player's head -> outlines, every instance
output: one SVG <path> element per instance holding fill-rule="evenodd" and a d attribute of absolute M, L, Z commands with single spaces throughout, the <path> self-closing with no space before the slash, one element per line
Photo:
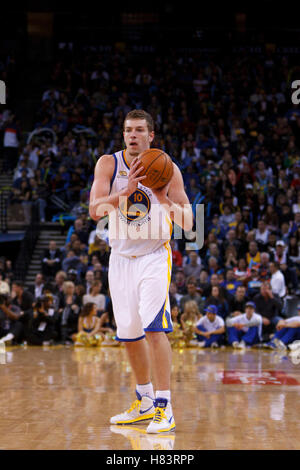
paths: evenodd
<path fill-rule="evenodd" d="M 150 114 L 142 110 L 131 110 L 126 116 L 124 122 L 123 136 L 125 141 L 127 152 L 134 157 L 138 155 L 150 147 L 150 145 L 154 138 L 154 122 Z"/>

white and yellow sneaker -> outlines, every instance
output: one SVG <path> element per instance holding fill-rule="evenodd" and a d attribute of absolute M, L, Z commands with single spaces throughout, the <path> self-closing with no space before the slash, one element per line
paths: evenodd
<path fill-rule="evenodd" d="M 122 435 L 129 440 L 130 443 L 133 450 L 173 450 L 175 441 L 175 437 L 174 433 L 157 435 L 151 434 L 147 434 L 145 430 L 140 428 L 136 426 L 128 425 L 111 425 L 110 428 L 111 432 Z"/>
<path fill-rule="evenodd" d="M 137 427 L 132 426 L 128 425 L 111 425 L 110 428 L 111 432 L 121 435 L 128 439 L 130 443 L 133 450 L 149 450 L 149 444 L 147 438 L 146 431 Z"/>
<path fill-rule="evenodd" d="M 175 439 L 175 435 L 171 433 L 172 434 L 163 434 L 159 435 L 151 434 L 148 433 L 147 438 L 149 445 L 149 450 L 172 450 L 174 449 Z"/>
<path fill-rule="evenodd" d="M 167 399 L 161 398 L 157 398 L 154 402 L 155 410 L 155 414 L 152 421 L 149 425 L 147 429 L 147 433 L 154 434 L 165 432 L 173 431 L 176 427 L 171 405 L 171 404 Z"/>
<path fill-rule="evenodd" d="M 123 413 L 113 416 L 110 420 L 110 424 L 128 424 L 135 423 L 147 420 L 153 418 L 155 414 L 154 401 L 150 397 L 146 396 L 142 396 L 136 391 L 137 399 L 133 403 L 130 408 Z"/>

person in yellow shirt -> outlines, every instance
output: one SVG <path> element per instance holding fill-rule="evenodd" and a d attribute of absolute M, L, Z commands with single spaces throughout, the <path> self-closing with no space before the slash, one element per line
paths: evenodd
<path fill-rule="evenodd" d="M 251 241 L 249 244 L 249 252 L 247 252 L 246 257 L 247 263 L 249 268 L 251 268 L 253 264 L 254 265 L 259 265 L 261 261 L 261 258 L 257 243 L 255 241 Z"/>

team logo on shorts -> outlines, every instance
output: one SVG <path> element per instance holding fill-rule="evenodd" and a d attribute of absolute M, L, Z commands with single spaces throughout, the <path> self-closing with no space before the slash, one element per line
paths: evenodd
<path fill-rule="evenodd" d="M 149 215 L 151 204 L 150 199 L 146 192 L 138 188 L 126 201 L 121 203 L 119 207 L 119 214 L 121 219 L 125 222 L 129 224 L 134 224 L 141 225 L 149 220 Z"/>

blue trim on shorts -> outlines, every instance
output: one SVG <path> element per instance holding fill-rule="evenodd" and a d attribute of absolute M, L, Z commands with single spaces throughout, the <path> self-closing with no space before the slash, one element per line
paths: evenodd
<path fill-rule="evenodd" d="M 164 304 L 155 318 L 152 322 L 147 328 L 143 328 L 145 332 L 164 332 L 168 333 L 173 331 L 173 329 L 170 317 L 170 313 L 166 310 L 165 311 L 165 315 L 168 325 L 165 329 L 162 325 L 162 320 L 164 311 L 165 303 L 164 301 Z"/>
<path fill-rule="evenodd" d="M 148 328 L 143 330 L 146 332 L 163 332 L 167 334 L 171 333 L 172 331 L 173 333 L 173 328 L 169 329 L 163 329 L 165 328 L 158 329 L 154 329 Z"/>
<path fill-rule="evenodd" d="M 145 336 L 145 335 L 142 336 L 138 338 L 132 339 L 124 339 L 118 338 L 116 335 L 116 341 L 123 342 L 133 342 L 138 341 L 146 337 Z"/>

